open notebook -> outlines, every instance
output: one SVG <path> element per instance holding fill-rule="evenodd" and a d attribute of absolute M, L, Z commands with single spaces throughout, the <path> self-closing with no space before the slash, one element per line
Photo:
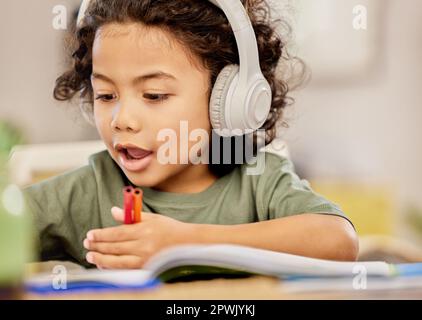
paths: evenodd
<path fill-rule="evenodd" d="M 162 251 L 152 257 L 142 270 L 105 271 L 97 270 L 83 270 L 69 271 L 66 276 L 55 274 L 43 274 L 27 279 L 26 284 L 28 290 L 40 293 L 45 292 L 84 290 L 137 290 L 155 287 L 162 282 L 169 282 L 220 277 L 242 277 L 256 274 L 288 279 L 292 279 L 314 277 L 318 278 L 353 277 L 363 271 L 367 277 L 380 277 L 389 278 L 400 276 L 422 275 L 422 264 L 404 265 L 392 265 L 385 262 L 339 262 L 322 260 L 235 245 L 183 245 L 170 248 Z M 66 288 L 64 291 L 62 281 L 66 281 Z"/>

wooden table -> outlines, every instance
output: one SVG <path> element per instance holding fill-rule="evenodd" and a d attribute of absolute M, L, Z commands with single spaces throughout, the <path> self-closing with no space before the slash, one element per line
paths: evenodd
<path fill-rule="evenodd" d="M 373 291 L 339 292 L 311 294 L 294 294 L 283 292 L 283 287 L 281 282 L 277 279 L 265 277 L 253 277 L 245 279 L 218 279 L 206 281 L 200 281 L 168 284 L 164 284 L 160 287 L 154 289 L 141 292 L 111 293 L 79 294 L 72 295 L 66 294 L 61 294 L 49 296 L 25 295 L 25 299 L 50 299 L 89 300 L 93 299 L 106 300 L 117 299 L 156 300 L 262 300 L 266 300 L 321 299 L 365 299 L 422 299 L 422 290 L 383 291 L 379 292 Z"/>

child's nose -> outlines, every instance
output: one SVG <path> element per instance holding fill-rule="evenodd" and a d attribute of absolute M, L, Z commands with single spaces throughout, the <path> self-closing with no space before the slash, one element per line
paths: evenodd
<path fill-rule="evenodd" d="M 141 129 L 141 125 L 138 116 L 133 112 L 131 112 L 131 108 L 126 106 L 121 105 L 117 107 L 113 113 L 113 119 L 111 124 L 112 130 L 118 132 L 125 131 L 135 133 L 139 132 Z"/>

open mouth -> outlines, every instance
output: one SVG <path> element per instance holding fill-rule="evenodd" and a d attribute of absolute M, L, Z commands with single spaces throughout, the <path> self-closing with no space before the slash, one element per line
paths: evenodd
<path fill-rule="evenodd" d="M 133 145 L 125 145 L 119 144 L 114 147 L 119 154 L 119 161 L 123 167 L 130 171 L 139 171 L 145 169 L 149 165 L 152 160 L 152 156 L 153 152 Z"/>
<path fill-rule="evenodd" d="M 149 151 L 135 146 L 129 145 L 116 145 L 116 150 L 128 160 L 140 160 L 152 154 L 152 151 Z"/>

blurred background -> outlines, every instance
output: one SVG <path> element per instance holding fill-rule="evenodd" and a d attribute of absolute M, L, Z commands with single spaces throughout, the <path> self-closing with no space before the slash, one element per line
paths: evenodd
<path fill-rule="evenodd" d="M 362 258 L 373 258 L 377 255 L 390 255 L 392 260 L 422 260 L 420 250 L 422 243 L 422 108 L 422 0 L 272 0 L 273 16 L 280 17 L 291 25 L 293 32 L 289 38 L 291 54 L 302 57 L 313 75 L 307 85 L 291 93 L 297 102 L 285 113 L 290 127 L 281 131 L 279 136 L 288 143 L 292 158 L 301 177 L 310 180 L 315 190 L 338 203 L 350 217 L 362 238 Z M 2 96 L 0 103 L 0 116 L 3 144 L 8 136 L 23 144 L 43 144 L 90 141 L 99 139 L 95 129 L 85 123 L 76 108 L 53 100 L 52 93 L 55 80 L 64 67 L 64 37 L 67 31 L 53 29 L 54 8 L 65 6 L 69 24 L 80 0 L 67 0 L 63 3 L 57 0 L 30 1 L 2 0 L 0 37 L 2 45 L 0 52 L 0 85 Z"/>

